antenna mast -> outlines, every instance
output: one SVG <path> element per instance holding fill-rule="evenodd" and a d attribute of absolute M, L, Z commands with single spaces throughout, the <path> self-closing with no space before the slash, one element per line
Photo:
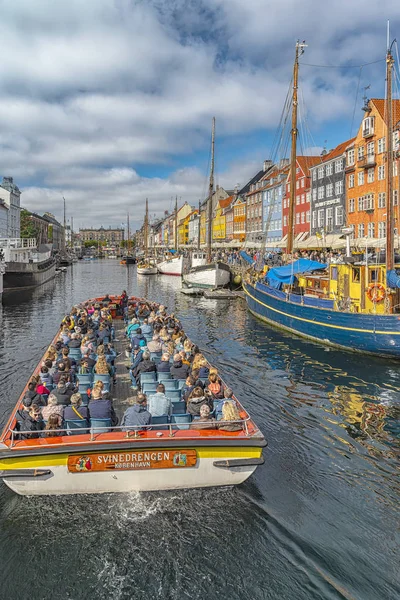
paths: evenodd
<path fill-rule="evenodd" d="M 208 219 L 207 242 L 207 262 L 211 264 L 211 256 L 212 234 L 212 199 L 214 191 L 214 159 L 215 155 L 214 151 L 215 141 L 215 117 L 213 117 L 212 122 L 212 129 L 211 152 L 211 167 L 210 172 L 209 191 L 207 208 L 208 210 Z"/>
<path fill-rule="evenodd" d="M 291 151 L 290 178 L 290 196 L 289 209 L 288 232 L 286 251 L 286 255 L 291 255 L 293 251 L 294 231 L 294 224 L 296 181 L 297 151 L 297 137 L 298 133 L 297 124 L 298 96 L 298 80 L 299 58 L 304 52 L 304 48 L 308 46 L 303 42 L 301 43 L 297 40 L 296 47 L 293 75 L 293 86 L 292 109 Z"/>
<path fill-rule="evenodd" d="M 387 271 L 394 269 L 394 246 L 393 242 L 394 234 L 393 194 L 393 114 L 392 91 L 392 73 L 394 61 L 391 51 L 391 47 L 388 46 L 386 61 L 386 104 L 387 148 L 387 175 L 386 196 L 387 200 L 386 205 L 386 267 Z"/>
<path fill-rule="evenodd" d="M 148 248 L 148 200 L 146 197 L 146 208 L 144 226 L 144 230 L 145 238 L 144 242 L 145 254 L 145 259 L 147 258 Z"/>

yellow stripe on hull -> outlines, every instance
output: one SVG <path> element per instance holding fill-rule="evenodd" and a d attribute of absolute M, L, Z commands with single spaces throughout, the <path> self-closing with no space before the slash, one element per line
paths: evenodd
<path fill-rule="evenodd" d="M 67 465 L 68 456 L 75 454 L 86 454 L 84 455 L 98 454 L 98 452 L 86 452 L 83 447 L 79 452 L 60 454 L 36 455 L 23 457 L 13 456 L 0 460 L 0 470 L 23 469 L 31 469 L 45 467 L 51 467 Z M 198 448 L 194 445 L 192 448 L 196 451 L 199 459 L 204 458 L 220 459 L 223 458 L 260 458 L 262 453 L 262 449 L 258 447 L 202 447 Z M 123 452 L 133 452 L 144 449 L 137 448 L 127 449 L 123 448 Z M 102 452 L 105 454 L 118 452 L 118 448 L 111 451 Z M 153 450 L 145 448 L 146 453 Z M 174 448 L 172 450 L 177 451 L 182 448 Z M 170 450 L 170 448 L 166 448 L 162 450 Z"/>

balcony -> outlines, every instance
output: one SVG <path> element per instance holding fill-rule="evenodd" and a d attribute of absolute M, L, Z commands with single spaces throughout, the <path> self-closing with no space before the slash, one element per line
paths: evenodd
<path fill-rule="evenodd" d="M 362 129 L 362 134 L 364 138 L 369 138 L 373 136 L 374 136 L 374 127 L 366 127 Z"/>
<path fill-rule="evenodd" d="M 345 171 L 346 173 L 351 172 L 355 170 L 355 163 L 351 164 L 346 164 L 345 167 Z"/>
<path fill-rule="evenodd" d="M 367 154 L 369 155 L 358 158 L 358 166 L 364 168 L 371 168 L 376 166 L 376 161 L 375 154 Z"/>

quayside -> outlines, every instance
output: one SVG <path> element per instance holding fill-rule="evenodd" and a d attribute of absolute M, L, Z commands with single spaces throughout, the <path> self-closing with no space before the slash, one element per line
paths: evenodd
<path fill-rule="evenodd" d="M 191 415 L 186 412 L 180 396 L 182 381 L 168 380 L 166 386 L 173 391 L 174 401 L 180 411 L 173 410 L 170 416 L 154 418 L 150 425 L 131 427 L 118 425 L 102 424 L 92 419 L 85 429 L 70 429 L 71 423 L 63 421 L 59 434 L 52 437 L 31 437 L 18 427 L 16 417 L 28 388 L 27 383 L 0 437 L 0 476 L 14 492 L 24 495 L 51 495 L 181 489 L 201 487 L 235 485 L 244 482 L 263 461 L 262 451 L 266 444 L 265 438 L 246 410 L 234 396 L 230 399 L 235 403 L 240 417 L 229 430 L 220 428 L 218 421 L 209 429 L 194 429 Z M 127 400 L 133 394 L 126 356 L 125 322 L 121 317 L 121 297 L 111 295 L 108 306 L 116 336 L 115 351 L 120 353 L 115 360 L 116 381 L 110 390 L 119 424 L 128 405 Z M 140 386 L 149 394 L 156 383 L 151 373 L 143 373 Z M 133 297 L 128 300 L 132 310 L 139 306 L 139 299 Z M 101 298 L 95 298 L 79 306 L 98 303 L 101 308 Z M 43 362 L 44 355 L 32 374 L 38 375 Z M 79 349 L 70 349 L 71 356 L 79 357 Z M 53 340 L 54 346 L 61 335 L 59 330 Z M 164 382 L 162 374 L 158 373 L 154 378 Z M 86 388 L 79 381 L 78 373 L 79 392 Z"/>

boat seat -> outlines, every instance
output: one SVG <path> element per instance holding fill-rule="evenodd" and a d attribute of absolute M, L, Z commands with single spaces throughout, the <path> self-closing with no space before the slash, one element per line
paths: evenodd
<path fill-rule="evenodd" d="M 89 387 L 91 387 L 93 380 L 93 375 L 91 374 L 77 374 L 77 378 L 79 381 L 79 385 L 86 385 Z"/>
<path fill-rule="evenodd" d="M 162 352 L 150 352 L 150 358 L 152 359 L 156 358 L 160 358 L 161 360 Z"/>
<path fill-rule="evenodd" d="M 95 372 L 93 379 L 93 383 L 95 383 L 97 381 L 101 381 L 104 383 L 110 383 L 110 376 L 109 374 L 105 375 L 101 374 L 96 374 Z"/>
<path fill-rule="evenodd" d="M 179 390 L 167 390 L 165 394 L 172 402 L 179 401 L 180 401 L 181 397 L 181 391 Z"/>
<path fill-rule="evenodd" d="M 81 396 L 82 400 L 82 405 L 87 406 L 89 402 L 89 397 L 86 391 L 84 392 L 79 392 Z"/>
<path fill-rule="evenodd" d="M 186 382 L 186 380 L 184 379 L 180 379 L 178 380 L 174 380 L 177 381 L 178 386 L 177 386 L 180 391 L 184 386 Z"/>
<path fill-rule="evenodd" d="M 149 394 L 156 393 L 156 382 L 152 381 L 154 382 L 146 382 L 141 385 L 142 391 L 144 393 Z"/>
<path fill-rule="evenodd" d="M 111 424 L 111 419 L 105 418 L 102 419 L 99 418 L 95 419 L 90 419 L 91 431 L 94 433 L 105 433 L 108 431 L 110 431 L 112 423 Z M 109 429 L 104 429 L 107 428 Z"/>
<path fill-rule="evenodd" d="M 157 374 L 157 378 L 158 382 L 163 382 L 167 381 L 172 380 L 172 376 L 170 373 L 166 372 L 161 372 Z"/>
<path fill-rule="evenodd" d="M 151 382 L 155 382 L 156 380 L 156 373 L 154 372 L 150 372 L 146 373 L 141 373 L 140 378 L 140 380 L 141 384 Z"/>
<path fill-rule="evenodd" d="M 70 435 L 88 433 L 89 431 L 88 425 L 86 419 L 78 419 L 76 420 L 65 420 L 64 424 L 64 428 L 68 429 L 68 435 Z"/>
<path fill-rule="evenodd" d="M 183 401 L 178 401 L 172 403 L 173 414 L 182 414 L 185 412 L 186 408 L 186 403 Z"/>
<path fill-rule="evenodd" d="M 174 391 L 178 390 L 177 380 L 176 380 L 170 379 L 172 380 L 165 380 L 162 382 L 165 387 L 165 390 L 168 391 Z"/>
<path fill-rule="evenodd" d="M 191 416 L 188 412 L 183 414 L 172 414 L 171 417 L 171 423 L 173 424 L 172 428 L 175 429 L 180 429 L 184 430 L 190 428 L 190 424 L 192 420 Z"/>
<path fill-rule="evenodd" d="M 167 425 L 170 421 L 169 416 L 167 415 L 163 415 L 159 416 L 152 416 L 151 421 L 151 425 L 153 426 L 154 425 L 156 429 L 164 430 L 169 429 L 168 425 Z"/>

